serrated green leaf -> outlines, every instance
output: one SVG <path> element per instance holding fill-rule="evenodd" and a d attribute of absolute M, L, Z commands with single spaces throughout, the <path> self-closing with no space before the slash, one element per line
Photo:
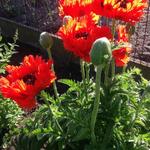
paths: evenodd
<path fill-rule="evenodd" d="M 68 79 L 61 79 L 57 81 L 60 83 L 62 83 L 69 86 L 70 87 L 77 87 L 77 83 L 72 80 Z"/>
<path fill-rule="evenodd" d="M 139 126 L 145 127 L 146 126 L 144 122 L 141 120 L 137 120 L 136 119 L 135 124 L 141 125 Z"/>
<path fill-rule="evenodd" d="M 0 74 L 4 74 L 5 73 L 5 69 L 1 69 L 0 67 Z"/>

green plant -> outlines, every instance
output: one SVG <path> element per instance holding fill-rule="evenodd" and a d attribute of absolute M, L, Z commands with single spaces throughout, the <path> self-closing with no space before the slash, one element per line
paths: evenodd
<path fill-rule="evenodd" d="M 0 74 L 3 73 L 5 73 L 4 67 L 10 62 L 10 59 L 15 52 L 15 47 L 19 45 L 16 45 L 16 44 L 18 37 L 18 32 L 17 30 L 13 38 L 13 43 L 4 43 L 3 40 L 2 36 L 0 34 Z"/>
<path fill-rule="evenodd" d="M 97 132 L 98 136 L 99 135 L 105 134 L 100 139 L 100 143 L 102 143 L 100 146 L 101 149 L 120 149 L 122 150 L 129 149 L 133 150 L 140 149 L 140 147 L 143 147 L 143 149 L 149 149 L 150 144 L 150 140 L 149 135 L 150 126 L 149 118 L 150 112 L 148 109 L 150 103 L 149 101 L 150 97 L 149 93 L 147 89 L 148 85 L 148 81 L 144 79 L 140 73 L 139 69 L 135 68 L 120 75 L 117 75 L 115 81 L 112 83 L 111 87 L 104 88 L 104 90 L 101 99 L 101 106 L 100 106 L 102 109 L 100 114 L 99 112 L 99 120 L 103 120 L 103 123 L 99 124 L 101 129 L 100 133 Z M 135 78 L 138 78 L 138 81 L 135 80 Z"/>
<path fill-rule="evenodd" d="M 0 94 L 0 147 L 3 146 L 3 147 L 7 147 L 7 145 L 10 141 L 11 137 L 13 136 L 14 132 L 17 132 L 17 126 L 19 125 L 19 121 L 21 118 L 23 113 L 21 109 L 11 100 L 7 99 L 4 99 Z"/>
<path fill-rule="evenodd" d="M 84 86 L 80 82 L 76 83 L 73 81 L 65 79 L 59 81 L 60 82 L 66 84 L 70 87 L 67 92 L 61 96 L 56 100 L 44 91 L 41 94 L 42 99 L 48 100 L 48 102 L 52 104 L 50 105 L 45 105 L 40 106 L 38 110 L 36 111 L 35 112 L 31 118 L 27 120 L 23 129 L 21 129 L 21 134 L 17 136 L 16 145 L 16 149 L 26 149 L 26 145 L 32 144 L 32 146 L 37 146 L 34 144 L 35 140 L 38 144 L 39 143 L 43 142 L 40 147 L 38 147 L 39 150 L 42 146 L 46 149 L 52 148 L 55 149 L 66 149 L 64 148 L 71 149 L 76 147 L 80 147 L 79 143 L 80 141 L 89 139 L 90 128 L 89 124 L 90 118 L 90 111 L 88 103 L 92 103 L 90 102 L 86 102 L 85 100 L 85 96 L 81 90 L 79 89 Z M 88 135 L 88 137 L 84 136 Z M 93 95 L 90 96 L 93 97 Z M 84 116 L 86 115 L 87 117 Z M 82 118 L 85 117 L 84 119 Z"/>
<path fill-rule="evenodd" d="M 79 82 L 75 82 L 71 80 L 65 79 L 58 81 L 69 86 L 67 92 L 60 96 L 59 99 L 55 100 L 50 95 L 43 91 L 40 96 L 43 100 L 47 100 L 47 105 L 45 104 L 39 107 L 39 109 L 34 112 L 30 119 L 28 119 L 21 130 L 20 135 L 18 135 L 15 145 L 17 149 L 38 149 L 42 148 L 47 149 L 59 150 L 66 149 L 64 150 L 79 149 L 84 150 L 115 149 L 124 150 L 128 149 L 133 150 L 150 149 L 150 141 L 149 134 L 150 126 L 149 118 L 150 114 L 149 109 L 150 102 L 149 101 L 150 96 L 147 87 L 148 81 L 143 78 L 140 73 L 138 69 L 134 68 L 133 70 L 129 70 L 128 72 L 121 75 L 117 75 L 116 79 L 112 83 L 109 87 L 103 85 L 101 89 L 100 107 L 99 109 L 95 127 L 97 143 L 95 147 L 90 141 L 91 134 L 90 131 L 90 123 L 92 108 L 93 108 L 94 92 L 95 86 L 92 79 L 88 85 L 88 101 L 86 101 L 84 90 L 84 84 Z M 138 82 L 134 79 L 138 77 Z M 28 148 L 26 147 L 28 144 Z"/>
<path fill-rule="evenodd" d="M 100 78 L 101 73 L 109 66 L 103 65 L 99 72 L 97 69 L 96 82 L 94 82 L 95 78 L 90 78 L 89 73 L 90 65 L 87 65 L 85 62 L 81 61 L 81 69 L 83 81 L 79 82 L 76 82 L 72 80 L 64 79 L 59 80 L 59 83 L 67 85 L 68 89 L 65 93 L 57 97 L 53 97 L 48 93 L 44 91 L 41 92 L 38 98 L 42 100 L 45 104 L 39 105 L 39 108 L 22 120 L 22 112 L 14 103 L 9 100 L 5 100 L 1 95 L 1 105 L 2 107 L 0 112 L 1 120 L 1 133 L 6 136 L 1 138 L 3 141 L 3 147 L 7 147 L 8 143 L 13 145 L 18 150 L 29 150 L 38 149 L 69 150 L 79 149 L 84 150 L 117 150 L 115 149 L 124 150 L 129 149 L 133 150 L 150 149 L 150 136 L 149 132 L 150 128 L 150 113 L 149 109 L 150 103 L 149 101 L 150 97 L 150 89 L 148 81 L 142 77 L 140 70 L 136 68 L 127 71 L 120 74 L 109 74 L 109 68 L 107 72 L 107 85 L 105 75 L 104 80 Z M 2 62 L 1 69 L 3 70 L 4 66 L 8 63 L 13 51 L 15 44 L 11 45 L 10 49 L 2 43 L 1 48 L 5 47 L 1 54 Z M 96 84 L 100 82 L 100 85 Z M 94 121 L 92 120 L 94 115 Z"/>
<path fill-rule="evenodd" d="M 0 147 L 6 147 L 7 145 L 10 141 L 10 139 L 14 132 L 17 132 L 17 130 L 16 130 L 19 123 L 19 121 L 23 113 L 21 109 L 13 102 L 11 101 L 13 100 L 3 98 L 0 92 Z M 16 42 L 18 38 L 18 34 L 17 31 L 13 39 L 13 43 L 9 43 L 7 44 L 3 43 L 2 36 L 0 36 L 0 73 L 5 73 L 4 68 L 10 61 L 10 59 L 15 52 L 15 50 Z"/>

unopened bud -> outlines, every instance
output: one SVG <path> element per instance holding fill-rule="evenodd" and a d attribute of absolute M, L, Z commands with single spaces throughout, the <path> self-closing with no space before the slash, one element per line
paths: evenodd
<path fill-rule="evenodd" d="M 51 36 L 48 32 L 43 32 L 40 34 L 40 38 L 39 41 L 41 46 L 46 49 L 49 48 L 51 48 L 53 44 L 53 40 Z"/>
<path fill-rule="evenodd" d="M 104 38 L 100 38 L 95 41 L 92 46 L 90 53 L 91 61 L 94 65 L 98 66 L 99 65 L 103 65 L 109 61 L 112 56 L 111 45 L 111 44 L 107 38 L 103 37 Z"/>

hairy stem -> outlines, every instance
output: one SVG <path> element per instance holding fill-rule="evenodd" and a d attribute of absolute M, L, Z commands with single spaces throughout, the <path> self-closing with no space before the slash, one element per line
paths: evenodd
<path fill-rule="evenodd" d="M 100 99 L 100 88 L 101 80 L 102 66 L 98 65 L 96 69 L 97 69 L 96 76 L 96 85 L 95 94 L 95 98 L 94 105 L 91 118 L 91 139 L 93 144 L 95 145 L 96 143 L 96 139 L 95 132 L 94 132 L 97 116 L 99 107 Z"/>
<path fill-rule="evenodd" d="M 58 99 L 59 96 L 56 84 L 55 80 L 53 83 L 53 85 L 54 93 L 56 98 Z M 49 58 L 50 59 L 52 59 L 51 50 L 49 47 L 47 50 Z M 54 67 L 53 63 L 51 67 L 54 72 L 55 72 Z"/>
<path fill-rule="evenodd" d="M 106 149 L 107 147 L 107 146 L 109 143 L 112 137 L 112 135 L 114 123 L 110 122 L 111 123 L 108 123 L 104 137 L 102 142 L 101 149 L 102 150 L 108 150 Z"/>
<path fill-rule="evenodd" d="M 109 61 L 106 65 L 105 72 L 104 85 L 107 86 L 109 82 L 108 79 L 109 81 L 109 71 L 110 63 Z"/>
<path fill-rule="evenodd" d="M 115 63 L 114 59 L 112 59 L 111 66 L 112 67 L 111 72 L 112 80 L 114 78 L 115 74 Z"/>
<path fill-rule="evenodd" d="M 80 63 L 81 69 L 82 78 L 83 82 L 84 90 L 86 101 L 88 100 L 87 88 L 86 84 L 85 73 L 84 63 L 82 59 L 80 59 Z"/>
<path fill-rule="evenodd" d="M 87 83 L 89 83 L 90 79 L 90 75 L 89 77 L 90 71 L 90 65 L 86 63 L 85 64 L 86 76 Z"/>
<path fill-rule="evenodd" d="M 122 71 L 122 73 L 125 73 L 126 71 L 127 66 L 125 66 L 127 65 L 123 66 Z"/>

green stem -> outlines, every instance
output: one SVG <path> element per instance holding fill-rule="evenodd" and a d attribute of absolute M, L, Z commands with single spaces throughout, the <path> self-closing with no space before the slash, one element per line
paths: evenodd
<path fill-rule="evenodd" d="M 90 79 L 90 75 L 89 77 L 90 71 L 90 64 L 85 63 L 86 76 L 87 83 L 89 83 Z"/>
<path fill-rule="evenodd" d="M 112 134 L 114 123 L 110 122 L 111 123 L 108 123 L 105 134 L 103 140 L 101 147 L 101 150 L 108 150 L 106 149 L 107 147 L 107 146 L 109 143 L 112 137 Z"/>
<path fill-rule="evenodd" d="M 115 75 L 115 62 L 113 58 L 112 57 L 111 67 L 112 67 L 111 71 L 112 79 L 112 81 Z M 116 26 L 115 28 L 116 24 L 116 20 L 114 18 L 112 21 L 112 31 L 113 41 L 113 43 L 115 39 L 114 38 L 115 34 L 115 30 Z"/>
<path fill-rule="evenodd" d="M 112 80 L 114 78 L 115 74 L 115 62 L 113 58 L 111 64 L 112 70 L 111 68 Z"/>
<path fill-rule="evenodd" d="M 97 69 L 96 76 L 96 83 L 95 96 L 96 94 L 95 98 L 94 105 L 91 118 L 91 139 L 93 144 L 95 145 L 96 143 L 96 139 L 95 132 L 94 132 L 97 116 L 99 107 L 100 99 L 100 88 L 101 80 L 102 66 L 100 65 L 95 69 Z"/>
<path fill-rule="evenodd" d="M 126 65 L 124 66 L 123 67 L 122 73 L 125 73 L 126 72 L 126 68 L 127 66 Z"/>
<path fill-rule="evenodd" d="M 82 78 L 83 82 L 84 90 L 86 101 L 87 103 L 88 99 L 87 88 L 86 84 L 85 75 L 84 63 L 82 59 L 80 59 L 80 63 L 81 69 Z"/>
<path fill-rule="evenodd" d="M 115 32 L 116 20 L 114 18 L 112 21 L 112 33 L 113 39 L 114 41 Z"/>
<path fill-rule="evenodd" d="M 53 83 L 53 85 L 54 93 L 56 98 L 58 99 L 59 96 L 56 84 L 55 80 Z M 51 50 L 50 48 L 47 48 L 47 52 L 48 52 L 49 59 L 52 59 Z M 51 67 L 53 72 L 55 72 L 54 67 L 53 63 Z"/>
<path fill-rule="evenodd" d="M 104 85 L 107 86 L 109 82 L 109 71 L 110 63 L 109 61 L 106 65 L 105 72 Z"/>

